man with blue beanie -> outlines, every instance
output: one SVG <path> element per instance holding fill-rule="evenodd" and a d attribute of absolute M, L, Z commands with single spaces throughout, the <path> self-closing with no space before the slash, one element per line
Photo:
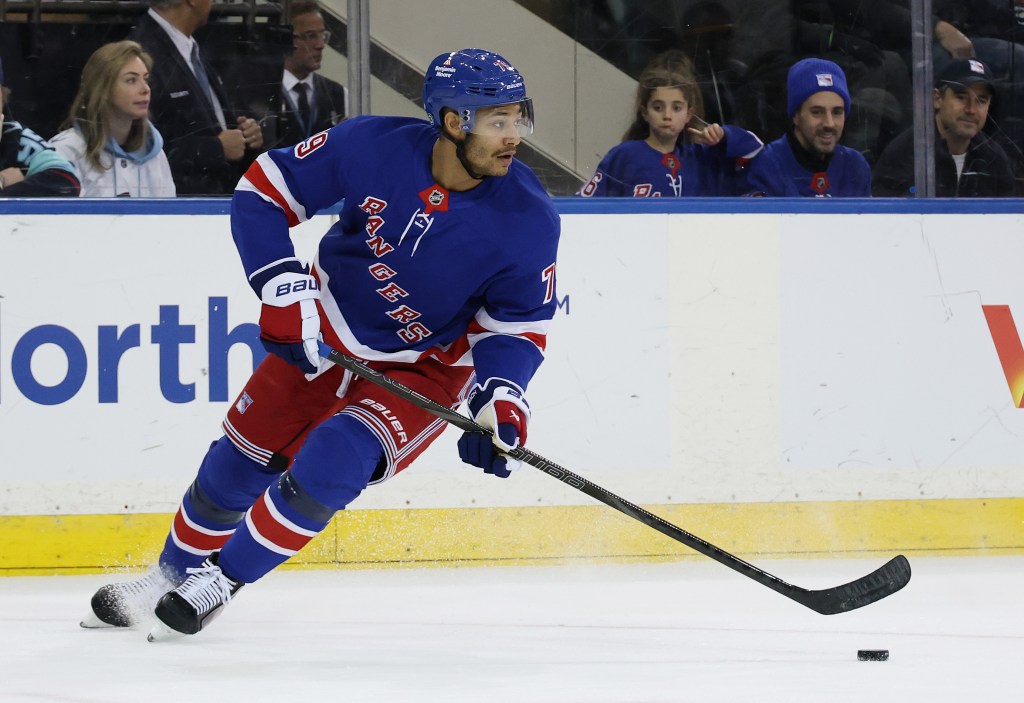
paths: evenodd
<path fill-rule="evenodd" d="M 74 166 L 56 152 L 53 146 L 33 131 L 16 121 L 4 118 L 5 91 L 2 60 L 0 62 L 0 197 L 29 197 L 52 196 L 77 197 L 80 191 L 79 177 Z"/>
<path fill-rule="evenodd" d="M 850 107 L 850 97 L 845 76 L 841 68 L 833 62 L 816 58 L 806 58 L 794 64 L 787 75 L 787 112 L 793 124 L 784 136 L 768 144 L 762 153 L 751 162 L 748 174 L 754 195 L 801 197 L 871 197 L 871 170 L 865 158 L 857 151 L 839 144 Z"/>

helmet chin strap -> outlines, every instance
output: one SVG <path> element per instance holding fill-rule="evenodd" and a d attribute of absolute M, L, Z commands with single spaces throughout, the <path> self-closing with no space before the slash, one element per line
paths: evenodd
<path fill-rule="evenodd" d="M 456 149 L 456 155 L 464 169 L 470 177 L 476 180 L 483 180 L 488 176 L 484 175 L 478 175 L 472 168 L 465 154 L 465 144 L 471 133 L 467 133 L 465 139 L 461 141 L 456 140 L 448 133 L 447 129 L 442 126 L 441 131 L 443 136 L 455 145 Z"/>

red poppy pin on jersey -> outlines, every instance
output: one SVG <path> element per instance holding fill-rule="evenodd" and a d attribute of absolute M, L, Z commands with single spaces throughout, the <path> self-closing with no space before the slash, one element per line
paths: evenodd
<path fill-rule="evenodd" d="M 812 175 L 810 186 L 818 195 L 823 195 L 828 191 L 830 184 L 827 174 L 824 172 L 817 172 Z"/>
<path fill-rule="evenodd" d="M 664 154 L 661 161 L 664 166 L 670 170 L 673 178 L 676 176 L 681 164 L 677 156 L 673 153 L 667 153 L 669 154 Z"/>

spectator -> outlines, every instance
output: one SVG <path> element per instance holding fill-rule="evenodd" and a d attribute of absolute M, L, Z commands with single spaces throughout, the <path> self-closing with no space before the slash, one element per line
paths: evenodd
<path fill-rule="evenodd" d="M 705 123 L 701 118 L 702 98 L 690 61 L 683 52 L 672 50 L 656 57 L 647 66 L 639 79 L 634 110 L 635 118 L 620 144 L 611 149 L 600 163 L 594 175 L 580 191 L 581 196 L 642 197 L 662 197 L 740 195 L 746 191 L 745 166 L 764 146 L 754 134 L 737 127 Z"/>
<path fill-rule="evenodd" d="M 256 121 L 244 114 L 232 118 L 227 94 L 219 77 L 202 57 L 192 33 L 208 21 L 212 0 L 153 0 L 151 9 L 141 17 L 128 37 L 143 46 L 154 59 L 154 70 L 151 76 L 152 95 L 151 108 L 152 119 L 162 132 L 178 195 L 230 194 L 246 166 L 263 147 L 262 132 Z"/>
<path fill-rule="evenodd" d="M 935 0 L 931 3 L 934 68 L 935 75 L 939 73 L 950 59 L 978 57 L 986 63 L 993 74 L 995 92 L 1001 96 L 1009 93 L 1008 98 L 998 100 L 1000 115 L 989 115 L 990 125 L 998 116 L 1005 144 L 1012 140 L 1017 144 L 1009 148 L 1016 151 L 1024 141 L 1024 95 L 1022 73 L 1024 69 L 1024 48 L 1014 43 L 1014 0 Z M 906 68 L 900 72 L 887 71 L 887 82 L 893 86 L 891 94 L 898 100 L 904 117 L 898 131 L 909 125 L 912 108 L 912 88 L 903 89 L 904 79 L 910 80 L 910 67 L 913 63 L 911 41 L 913 36 L 912 5 L 911 0 L 875 0 L 867 12 L 864 0 L 828 0 L 827 4 L 832 7 L 836 31 L 876 45 L 888 54 L 894 52 L 899 55 Z M 859 108 L 866 102 L 854 91 L 855 102 Z"/>
<path fill-rule="evenodd" d="M 176 193 L 167 158 L 162 150 L 163 138 L 148 119 L 151 91 L 148 83 L 152 60 L 138 43 L 128 40 L 103 45 L 91 55 L 83 69 L 80 86 L 62 130 L 51 140 L 58 152 L 74 163 L 82 176 L 82 197 L 174 197 Z"/>
<path fill-rule="evenodd" d="M 291 3 L 291 14 L 294 48 L 285 59 L 282 82 L 276 86 L 279 94 L 276 98 L 277 120 L 268 121 L 264 131 L 274 133 L 268 140 L 272 148 L 296 144 L 339 123 L 347 115 L 347 98 L 345 88 L 340 84 L 316 72 L 320 69 L 324 50 L 330 37 L 316 1 L 302 1 Z"/>
<path fill-rule="evenodd" d="M 871 34 L 862 30 L 861 5 L 853 0 L 799 0 L 796 10 L 799 14 L 796 35 L 797 57 L 814 57 L 834 61 L 845 73 L 852 106 L 846 117 L 843 141 L 845 145 L 860 151 L 869 163 L 873 162 L 891 139 L 904 128 L 911 112 L 912 81 L 909 68 L 902 54 L 879 45 Z M 903 43 L 910 43 L 909 31 L 901 38 Z"/>
<path fill-rule="evenodd" d="M 850 107 L 850 98 L 844 73 L 836 63 L 815 58 L 808 58 L 797 62 L 789 69 L 787 81 L 787 113 L 793 123 L 784 136 L 768 144 L 762 153 L 750 163 L 749 179 L 756 195 L 818 197 L 869 197 L 871 193 L 871 169 L 863 156 L 855 150 L 839 144 Z"/>
<path fill-rule="evenodd" d="M 1022 43 L 1021 27 L 1024 20 L 1024 2 L 1005 0 L 936 0 L 937 12 L 941 11 L 955 29 L 963 35 L 967 49 L 961 54 L 935 50 L 936 75 L 941 72 L 949 58 L 978 58 L 984 62 L 991 74 L 993 98 L 988 115 L 986 134 L 1002 146 L 1010 159 L 1018 180 L 1018 187 L 1024 185 L 1024 47 Z"/>
<path fill-rule="evenodd" d="M 938 74 L 932 96 L 935 113 L 935 195 L 941 197 L 1009 197 L 1014 194 L 1015 186 L 1010 160 L 1001 147 L 983 133 L 992 97 L 992 77 L 988 66 L 979 59 L 954 59 Z M 912 195 L 917 191 L 914 176 L 914 133 L 911 127 L 893 140 L 877 162 L 873 182 L 874 196 L 904 197 Z"/>
<path fill-rule="evenodd" d="M 58 154 L 52 145 L 33 131 L 16 121 L 7 119 L 5 113 L 7 90 L 4 86 L 3 64 L 0 60 L 0 197 L 79 196 L 80 182 L 74 166 L 66 159 Z"/>

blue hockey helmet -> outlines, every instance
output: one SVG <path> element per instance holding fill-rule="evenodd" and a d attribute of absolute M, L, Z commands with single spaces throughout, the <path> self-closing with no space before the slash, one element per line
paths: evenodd
<path fill-rule="evenodd" d="M 533 132 L 533 112 L 532 101 L 526 97 L 525 81 L 519 71 L 499 54 L 480 49 L 470 48 L 438 55 L 431 63 L 424 78 L 423 103 L 432 125 L 442 125 L 441 109 L 448 108 L 459 114 L 462 131 L 482 133 L 486 131 L 483 125 L 477 125 L 476 113 L 479 108 L 508 105 L 521 107 L 516 121 L 521 137 Z"/>

